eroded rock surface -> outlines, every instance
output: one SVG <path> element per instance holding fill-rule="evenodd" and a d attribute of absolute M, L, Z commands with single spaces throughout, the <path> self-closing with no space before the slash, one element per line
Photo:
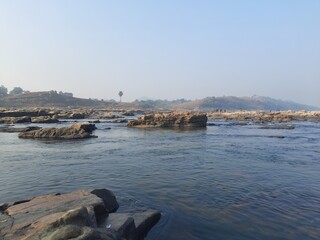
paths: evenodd
<path fill-rule="evenodd" d="M 207 117 L 205 113 L 182 112 L 172 112 L 168 113 L 159 113 L 146 115 L 138 118 L 138 119 L 129 121 L 127 127 L 153 128 L 191 128 L 206 127 Z"/>
<path fill-rule="evenodd" d="M 76 123 L 70 126 L 71 127 L 53 128 L 45 128 L 38 130 L 32 131 L 22 132 L 19 134 L 19 138 L 25 138 L 46 139 L 80 139 L 94 137 L 92 133 L 96 128 L 94 124 L 88 123 L 84 122 L 86 123 Z"/>
<path fill-rule="evenodd" d="M 114 195 L 111 191 L 104 189 L 97 189 L 93 190 L 80 190 L 64 194 L 52 194 L 40 196 L 32 199 L 14 203 L 0 204 L 0 239 L 8 240 L 27 239 L 41 239 L 54 240 L 75 239 L 90 240 L 88 239 L 116 240 L 120 239 L 137 240 L 143 239 L 151 228 L 159 221 L 161 215 L 158 211 L 150 210 L 139 213 L 115 213 L 119 206 Z"/>

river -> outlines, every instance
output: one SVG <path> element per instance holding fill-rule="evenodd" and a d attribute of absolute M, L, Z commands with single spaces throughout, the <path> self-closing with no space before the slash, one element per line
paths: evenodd
<path fill-rule="evenodd" d="M 243 126 L 230 122 L 216 121 L 214 126 L 209 126 L 205 129 L 188 131 L 126 128 L 124 124 L 104 123 L 97 124 L 98 129 L 94 133 L 98 138 L 71 141 L 44 141 L 19 139 L 16 133 L 0 133 L 0 202 L 5 202 L 24 199 L 43 194 L 59 192 L 66 192 L 81 188 L 107 188 L 114 192 L 120 204 L 119 212 L 151 208 L 160 210 L 162 214 L 161 220 L 148 235 L 147 239 L 165 240 L 188 239 L 214 240 L 231 239 L 269 239 L 286 239 L 290 240 L 313 239 L 320 239 L 320 124 L 305 122 L 294 122 L 295 129 L 260 129 L 259 125 L 252 124 Z M 42 126 L 63 126 L 69 123 L 62 123 Z"/>

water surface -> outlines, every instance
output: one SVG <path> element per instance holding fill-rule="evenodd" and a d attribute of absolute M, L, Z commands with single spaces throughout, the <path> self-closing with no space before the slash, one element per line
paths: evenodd
<path fill-rule="evenodd" d="M 159 209 L 162 213 L 162 218 L 155 228 L 150 232 L 147 239 L 259 239 L 320 239 L 320 124 L 308 123 L 294 123 L 296 128 L 292 130 L 259 129 L 258 125 L 237 126 L 227 122 L 221 121 L 202 130 L 188 131 L 126 128 L 123 124 L 98 123 L 95 133 L 99 138 L 71 141 L 43 141 L 18 139 L 17 133 L 0 133 L 0 202 L 4 202 L 29 198 L 37 195 L 58 192 L 65 192 L 81 188 L 108 188 L 114 192 L 121 206 L 119 211 L 133 211 L 148 208 Z M 49 125 L 62 126 L 66 124 Z"/>

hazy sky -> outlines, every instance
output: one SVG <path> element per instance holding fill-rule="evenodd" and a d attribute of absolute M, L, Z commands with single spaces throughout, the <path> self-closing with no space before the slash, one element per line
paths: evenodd
<path fill-rule="evenodd" d="M 18 86 L 31 91 L 58 90 L 74 92 L 75 96 L 110 99 L 118 99 L 118 90 L 124 91 L 123 101 L 129 101 L 142 97 L 169 99 L 183 98 L 190 99 L 224 95 L 245 96 L 260 95 L 289 100 L 320 106 L 320 0 L 255 0 L 230 0 L 210 1 L 200 0 L 125 1 L 36 0 L 0 0 L 0 84 L 10 88 Z"/>

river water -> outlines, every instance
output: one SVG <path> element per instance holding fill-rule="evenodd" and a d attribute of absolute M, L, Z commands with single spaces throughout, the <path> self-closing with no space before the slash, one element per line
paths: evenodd
<path fill-rule="evenodd" d="M 108 188 L 114 192 L 121 206 L 119 211 L 133 211 L 148 208 L 161 210 L 162 218 L 149 234 L 147 239 L 167 240 L 174 239 L 206 239 L 210 240 L 235 239 L 291 239 L 320 239 L 320 124 L 306 122 L 292 123 L 296 128 L 292 130 L 260 129 L 258 125 L 241 126 L 230 122 L 218 121 L 215 126 L 209 126 L 205 129 L 189 131 L 126 128 L 124 124 L 100 123 L 95 133 L 99 138 L 71 141 L 44 141 L 19 139 L 16 133 L 0 133 L 0 202 L 5 202 L 24 199 L 43 194 L 69 191 L 81 188 Z M 63 126 L 69 123 L 49 125 L 52 126 Z"/>

